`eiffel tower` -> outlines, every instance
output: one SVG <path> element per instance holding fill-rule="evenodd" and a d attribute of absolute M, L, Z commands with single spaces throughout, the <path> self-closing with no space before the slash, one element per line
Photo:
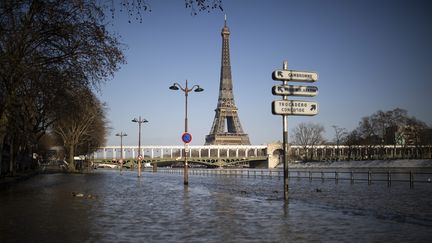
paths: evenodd
<path fill-rule="evenodd" d="M 218 103 L 215 112 L 216 112 L 210 133 L 210 134 L 206 136 L 206 140 L 205 145 L 250 145 L 250 143 L 248 135 L 244 133 L 238 116 L 238 110 L 234 102 L 233 87 L 231 72 L 229 44 L 229 38 L 230 32 L 227 23 L 225 14 L 225 22 L 221 32 L 222 38 L 222 53 L 221 68 L 220 83 Z"/>

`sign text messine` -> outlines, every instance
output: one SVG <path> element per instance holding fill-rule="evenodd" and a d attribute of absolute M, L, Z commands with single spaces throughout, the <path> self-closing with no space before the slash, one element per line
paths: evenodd
<path fill-rule="evenodd" d="M 277 95 L 298 96 L 305 96 L 312 97 L 317 95 L 318 93 L 318 88 L 315 86 L 308 86 L 288 85 L 275 85 L 277 86 L 273 86 L 272 91 L 273 95 Z"/>

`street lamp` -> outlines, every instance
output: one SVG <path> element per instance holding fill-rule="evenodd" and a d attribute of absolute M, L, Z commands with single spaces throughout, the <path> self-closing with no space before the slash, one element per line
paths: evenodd
<path fill-rule="evenodd" d="M 115 136 L 119 136 L 120 137 L 121 153 L 120 165 L 121 165 L 120 169 L 120 173 L 122 172 L 122 168 L 123 160 L 124 159 L 123 156 L 123 150 L 122 143 L 123 145 L 122 141 L 124 136 L 127 136 L 127 134 L 122 132 L 115 134 Z"/>
<path fill-rule="evenodd" d="M 185 88 L 183 88 L 180 84 L 176 83 L 169 87 L 169 89 L 174 90 L 179 90 L 179 89 L 184 92 L 185 96 L 185 126 L 184 133 L 188 132 L 188 93 L 192 91 L 197 92 L 201 92 L 205 90 L 198 85 L 196 85 L 192 86 L 189 90 L 188 85 L 188 81 L 186 80 Z M 188 185 L 188 160 L 187 162 L 188 152 L 187 143 L 185 143 L 185 148 L 184 169 L 184 185 Z"/>
<path fill-rule="evenodd" d="M 134 122 L 135 122 L 139 124 L 139 131 L 138 148 L 138 177 L 142 176 L 141 175 L 141 160 L 143 159 L 143 155 L 142 157 L 140 148 L 141 142 L 141 125 L 142 123 L 146 123 L 149 122 L 145 119 L 144 118 L 142 119 L 140 115 L 139 118 L 140 119 L 135 118 L 131 121 Z"/>

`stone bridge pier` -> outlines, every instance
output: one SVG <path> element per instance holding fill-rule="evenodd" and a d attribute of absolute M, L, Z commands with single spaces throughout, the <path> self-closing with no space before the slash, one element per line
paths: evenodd
<path fill-rule="evenodd" d="M 278 164 L 282 162 L 283 156 L 282 158 L 283 154 L 282 144 L 280 143 L 270 143 L 272 144 L 267 144 L 267 152 L 268 164 L 268 168 L 275 168 Z"/>

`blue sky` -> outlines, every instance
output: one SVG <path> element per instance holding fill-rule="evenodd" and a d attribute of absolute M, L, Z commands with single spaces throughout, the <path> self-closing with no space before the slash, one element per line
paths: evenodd
<path fill-rule="evenodd" d="M 412 115 L 432 126 L 431 90 L 432 50 L 432 1 L 360 0 L 297 0 L 293 1 L 223 0 L 224 12 L 217 10 L 192 16 L 190 9 L 186 9 L 183 0 L 148 0 L 152 10 L 143 14 L 143 24 L 136 20 L 129 24 L 127 15 L 117 14 L 109 28 L 117 33 L 124 44 L 127 62 L 111 81 L 102 86 L 99 97 L 109 105 L 108 116 L 112 130 L 106 145 L 119 145 L 120 141 L 114 134 L 121 131 L 128 133 L 123 142 L 127 145 L 138 145 L 138 125 L 130 120 L 140 115 L 150 121 L 142 126 L 142 145 L 180 145 L 184 126 L 184 93 L 167 89 L 174 81 L 184 85 L 186 78 L 190 84 L 198 84 L 206 90 L 201 93 L 191 93 L 189 97 L 189 132 L 193 135 L 192 145 L 202 145 L 211 129 L 218 97 L 221 51 L 221 31 L 226 13 L 231 34 L 230 48 L 234 95 L 243 129 L 249 136 L 252 144 L 262 144 L 282 140 L 282 118 L 271 114 L 271 102 L 280 98 L 271 94 L 271 87 L 281 83 L 271 79 L 272 70 L 281 69 L 283 60 L 288 60 L 288 69 L 314 71 L 319 74 L 319 80 L 315 84 L 319 89 L 319 96 L 299 99 L 317 101 L 320 106 L 320 114 L 310 117 L 290 116 L 289 121 L 290 132 L 299 122 L 312 122 L 322 124 L 326 130 L 325 136 L 329 140 L 334 138 L 333 124 L 351 130 L 356 128 L 361 118 L 380 110 L 389 110 L 399 107 L 407 110 Z"/>

